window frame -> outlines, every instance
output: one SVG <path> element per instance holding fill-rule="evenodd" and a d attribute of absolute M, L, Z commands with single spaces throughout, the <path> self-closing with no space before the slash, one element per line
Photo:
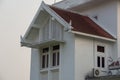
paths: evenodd
<path fill-rule="evenodd" d="M 51 67 L 55 67 L 59 66 L 60 62 L 60 45 L 55 45 L 53 46 L 52 47 L 51 61 Z M 53 47 L 55 46 L 59 46 L 59 49 L 53 50 Z M 54 60 L 53 56 L 55 53 L 55 57 L 56 61 L 55 59 L 55 63 L 54 65 L 53 58 Z M 58 57 L 59 57 L 59 58 L 58 59 Z"/>
<path fill-rule="evenodd" d="M 50 51 L 49 47 L 44 47 L 41 49 L 40 50 L 40 54 L 41 52 L 40 58 L 41 56 L 40 61 L 40 65 L 41 69 L 45 69 L 49 67 L 49 49 Z M 46 48 L 48 48 L 48 52 L 45 52 L 44 54 L 43 49 Z M 43 56 L 45 56 L 45 63 L 43 63 Z M 45 67 L 43 67 L 44 64 Z"/>
<path fill-rule="evenodd" d="M 52 68 L 52 67 L 59 67 L 60 64 L 60 44 L 53 44 L 54 45 L 44 46 L 44 47 L 40 48 L 40 69 L 48 69 L 48 68 Z M 54 52 L 56 55 L 55 57 L 56 57 L 55 65 L 54 66 L 52 61 L 53 61 L 53 57 L 52 57 Z M 53 50 L 53 46 L 57 46 L 58 45 L 59 46 L 59 49 L 56 50 Z M 42 62 L 43 61 L 43 56 L 46 56 L 47 57 L 48 56 L 48 59 L 45 58 L 45 63 Z M 44 54 L 43 49 L 48 48 L 48 52 L 45 52 Z M 59 54 L 59 60 L 57 59 Z M 45 64 L 45 67 L 42 66 Z M 48 61 L 47 60 L 48 60 Z M 58 61 L 59 61 L 59 62 Z M 48 63 L 47 63 L 48 62 Z"/>
<path fill-rule="evenodd" d="M 106 45 L 102 43 L 96 43 L 96 46 L 95 46 L 95 64 L 97 68 L 100 68 L 100 69 L 105 69 L 107 65 L 106 64 L 108 63 L 106 62 Z M 104 48 L 103 50 L 100 49 L 100 50 L 98 50 L 98 46 Z M 98 57 L 99 57 L 99 60 L 98 60 Z M 105 59 L 103 60 L 103 58 Z M 103 62 L 103 61 L 105 61 Z M 100 60 L 100 61 L 99 61 Z M 98 63 L 99 62 L 99 63 Z"/>

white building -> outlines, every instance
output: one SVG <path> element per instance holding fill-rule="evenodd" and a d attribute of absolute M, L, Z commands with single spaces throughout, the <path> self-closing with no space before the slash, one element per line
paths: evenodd
<path fill-rule="evenodd" d="M 43 2 L 42 3 L 32 22 L 21 41 L 21 45 L 23 46 L 30 47 L 32 52 L 31 59 L 31 80 L 92 80 L 107 80 L 105 79 L 112 80 L 120 80 L 119 72 L 120 64 L 119 60 L 120 54 L 120 25 L 119 21 L 120 17 L 120 0 L 65 0 L 60 2 L 59 2 L 51 6 L 47 5 Z"/>

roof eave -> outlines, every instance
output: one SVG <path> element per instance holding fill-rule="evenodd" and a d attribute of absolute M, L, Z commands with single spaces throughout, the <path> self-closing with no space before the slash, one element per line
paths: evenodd
<path fill-rule="evenodd" d="M 116 39 L 114 39 L 103 37 L 95 35 L 85 33 L 74 31 L 70 31 L 74 34 L 80 35 L 93 38 L 98 39 L 99 39 L 112 42 L 116 42 Z"/>

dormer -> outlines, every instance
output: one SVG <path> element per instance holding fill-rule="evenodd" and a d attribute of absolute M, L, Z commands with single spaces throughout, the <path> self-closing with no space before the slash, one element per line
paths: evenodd
<path fill-rule="evenodd" d="M 99 35 L 101 38 L 109 40 L 114 39 L 114 37 L 108 33 L 103 29 L 99 26 L 102 26 L 98 24 L 93 21 L 90 17 L 82 15 L 79 14 L 74 12 L 68 11 L 58 8 L 51 6 L 45 5 L 47 4 L 42 3 L 42 4 L 36 15 L 27 31 L 24 37 L 22 38 L 21 39 L 22 46 L 25 46 L 34 48 L 42 46 L 48 44 L 59 43 L 63 43 L 64 41 L 63 37 L 64 37 L 63 33 L 66 32 L 71 32 L 77 34 L 78 32 L 82 35 L 92 34 L 89 36 L 93 37 L 98 38 Z"/>
<path fill-rule="evenodd" d="M 20 45 L 25 46 L 33 48 L 37 48 L 44 45 L 49 44 L 58 43 L 62 43 L 64 42 L 63 37 L 63 31 L 68 30 L 69 30 L 69 27 L 71 25 L 64 23 L 66 22 L 61 21 L 55 14 L 51 12 L 51 10 L 48 6 L 43 3 L 40 8 L 33 20 L 26 33 L 23 38 L 22 36 L 21 38 L 21 42 L 22 44 Z M 63 27 L 63 25 L 67 25 L 68 27 Z"/>

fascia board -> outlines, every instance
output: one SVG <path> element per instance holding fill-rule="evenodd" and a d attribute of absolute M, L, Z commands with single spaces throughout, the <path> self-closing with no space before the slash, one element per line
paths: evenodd
<path fill-rule="evenodd" d="M 34 23 L 41 10 L 43 10 L 42 4 L 41 4 L 36 13 L 34 17 L 33 18 L 33 19 L 26 32 L 23 38 L 24 39 L 27 37 L 32 27 L 33 24 L 34 26 Z M 42 3 L 43 3 L 43 2 L 42 1 Z"/>
<path fill-rule="evenodd" d="M 80 32 L 74 31 L 70 31 L 75 34 L 84 36 L 93 38 L 98 39 L 99 39 L 112 42 L 116 42 L 116 39 L 112 39 L 99 36 L 90 34 Z"/>

